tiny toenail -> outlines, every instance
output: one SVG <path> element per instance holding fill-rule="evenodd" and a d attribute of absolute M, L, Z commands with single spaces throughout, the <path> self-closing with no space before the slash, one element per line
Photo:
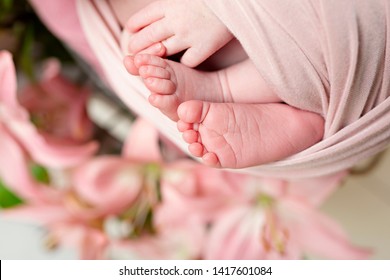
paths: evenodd
<path fill-rule="evenodd" d="M 198 131 L 199 127 L 199 124 L 198 123 L 194 123 L 193 125 L 193 129 L 194 131 Z"/>

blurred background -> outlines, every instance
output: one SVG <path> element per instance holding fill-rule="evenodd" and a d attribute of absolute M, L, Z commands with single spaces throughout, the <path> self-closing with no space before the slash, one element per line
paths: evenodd
<path fill-rule="evenodd" d="M 348 176 L 341 188 L 331 195 L 321 208 L 327 214 L 342 225 L 353 243 L 373 250 L 372 259 L 390 259 L 390 163 L 390 151 L 386 150 L 378 156 L 358 164 L 352 175 Z M 78 259 L 78 252 L 72 248 L 60 247 L 53 250 L 47 247 L 47 233 L 45 229 L 33 224 L 26 223 L 0 218 L 0 229 L 1 233 L 0 244 L 0 259 Z M 88 102 L 88 112 L 91 117 L 111 137 L 106 137 L 112 148 L 124 139 L 131 129 L 132 122 L 127 112 L 115 101 L 100 92 L 95 92 Z"/>
<path fill-rule="evenodd" d="M 368 173 L 363 175 L 358 175 L 349 177 L 344 186 L 329 198 L 322 209 L 342 225 L 350 237 L 353 243 L 366 247 L 372 248 L 374 253 L 371 259 L 379 259 L 390 260 L 390 174 L 389 170 L 390 164 L 390 152 L 387 151 L 376 167 Z M 46 232 L 42 229 L 33 225 L 24 224 L 0 219 L 1 238 L 0 239 L 0 259 L 77 259 L 78 253 L 68 248 L 60 248 L 56 250 L 49 250 L 45 248 Z"/>

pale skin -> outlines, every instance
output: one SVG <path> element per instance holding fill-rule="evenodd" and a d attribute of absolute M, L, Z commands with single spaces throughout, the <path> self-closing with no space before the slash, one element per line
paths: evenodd
<path fill-rule="evenodd" d="M 134 34 L 130 40 L 129 45 L 129 49 L 130 53 L 135 54 L 158 42 L 162 42 L 167 51 L 166 55 L 172 55 L 180 52 L 185 51 L 181 59 L 181 63 L 190 67 L 195 67 L 233 39 L 233 35 L 229 31 L 209 9 L 205 5 L 202 0 L 169 0 L 167 1 L 155 1 L 133 15 L 126 24 L 126 28 L 130 33 Z"/>
<path fill-rule="evenodd" d="M 183 138 L 189 145 L 189 151 L 193 156 L 202 158 L 205 164 L 216 167 L 241 168 L 258 165 L 282 159 L 305 149 L 322 139 L 324 122 L 322 117 L 313 113 L 296 109 L 283 103 L 280 99 L 268 86 L 250 60 L 247 59 L 217 71 L 206 72 L 191 68 L 199 64 L 210 57 L 216 57 L 215 53 L 233 39 L 226 27 L 207 9 L 201 0 L 164 0 L 155 2 L 138 11 L 127 21 L 125 27 L 134 33 L 129 44 L 129 51 L 138 55 L 125 58 L 125 66 L 131 74 L 141 76 L 146 86 L 152 92 L 148 101 L 177 123 L 179 131 L 183 133 Z M 180 64 L 154 55 L 163 53 L 161 49 L 167 54 L 184 51 Z M 151 54 L 145 54 L 145 50 L 155 49 L 159 49 Z"/>

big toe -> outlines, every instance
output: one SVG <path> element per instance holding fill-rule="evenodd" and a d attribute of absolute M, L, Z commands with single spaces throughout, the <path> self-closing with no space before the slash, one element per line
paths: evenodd
<path fill-rule="evenodd" d="M 178 115 L 181 120 L 187 123 L 201 123 L 205 118 L 208 112 L 210 105 L 208 102 L 204 102 L 196 100 L 192 100 L 183 103 L 179 106 L 178 111 Z"/>

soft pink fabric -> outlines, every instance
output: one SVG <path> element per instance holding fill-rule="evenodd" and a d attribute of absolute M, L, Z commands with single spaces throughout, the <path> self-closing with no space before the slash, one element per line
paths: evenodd
<path fill-rule="evenodd" d="M 81 27 L 79 19 L 77 16 L 76 7 L 76 0 L 52 1 L 54 0 L 29 0 L 34 9 L 49 29 L 60 39 L 65 42 L 95 68 L 95 72 L 99 72 L 100 67 L 98 63 L 95 55 L 92 51 Z"/>
<path fill-rule="evenodd" d="M 390 142 L 390 49 L 388 42 L 390 38 L 390 2 L 386 0 L 357 1 L 351 0 L 306 0 L 302 1 L 268 0 L 263 1 L 217 0 L 205 2 L 238 39 L 262 75 L 285 102 L 299 108 L 319 113 L 325 117 L 325 139 L 316 145 L 286 160 L 260 168 L 252 168 L 252 170 L 284 171 L 289 174 L 301 171 L 307 174 L 323 174 L 351 166 L 359 160 L 372 155 L 384 149 Z"/>
<path fill-rule="evenodd" d="M 322 114 L 326 120 L 325 139 L 312 147 L 287 159 L 274 163 L 241 170 L 243 172 L 271 176 L 294 177 L 307 177 L 329 174 L 350 167 L 360 160 L 373 155 L 387 147 L 390 140 L 390 85 L 389 59 L 390 51 L 386 43 L 390 37 L 388 29 L 390 17 L 390 3 L 386 0 L 355 1 L 345 0 L 303 1 L 267 0 L 263 1 L 217 0 L 205 2 L 228 27 L 239 40 L 263 76 L 280 96 L 284 100 L 291 105 Z M 125 70 L 122 63 L 123 56 L 120 46 L 121 31 L 106 1 L 90 0 L 78 0 L 77 5 L 79 18 L 85 34 L 102 67 L 108 82 L 121 99 L 135 112 L 149 120 L 164 134 L 186 152 L 188 146 L 182 141 L 174 123 L 148 104 L 147 98 L 149 93 L 138 78 L 130 76 Z"/>

